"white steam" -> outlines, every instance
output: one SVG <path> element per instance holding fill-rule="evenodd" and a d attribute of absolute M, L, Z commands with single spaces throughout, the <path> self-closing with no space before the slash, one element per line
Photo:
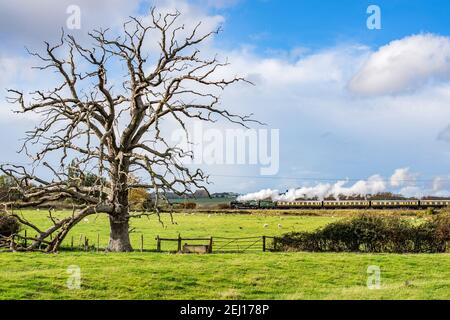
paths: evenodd
<path fill-rule="evenodd" d="M 275 199 L 278 195 L 279 194 L 278 190 L 264 189 L 258 192 L 252 193 L 251 193 L 241 196 L 240 196 L 236 199 L 239 201 L 249 201 L 256 200 Z"/>
<path fill-rule="evenodd" d="M 238 197 L 238 201 L 264 200 L 269 199 L 275 201 L 294 201 L 298 199 L 315 199 L 322 200 L 329 197 L 332 197 L 338 200 L 340 197 L 359 196 L 365 197 L 388 191 L 388 186 L 400 188 L 396 192 L 408 197 L 422 197 L 426 195 L 445 196 L 450 195 L 450 191 L 446 189 L 449 177 L 437 177 L 432 181 L 432 185 L 430 189 L 423 189 L 416 186 L 417 173 L 411 173 L 408 168 L 401 168 L 396 170 L 389 179 L 385 179 L 377 174 L 370 177 L 366 180 L 361 180 L 352 184 L 348 181 L 339 181 L 335 183 L 320 183 L 314 186 L 307 186 L 289 190 L 281 195 L 278 190 L 266 189 Z"/>
<path fill-rule="evenodd" d="M 406 168 L 402 168 L 396 169 L 393 175 L 391 176 L 390 181 L 391 186 L 395 187 L 408 186 L 413 186 L 415 183 L 417 174 L 411 173 L 409 168 L 407 166 Z"/>
<path fill-rule="evenodd" d="M 361 180 L 347 187 L 348 181 L 339 181 L 333 184 L 327 183 L 321 183 L 311 187 L 303 187 L 296 189 L 291 189 L 283 194 L 279 194 L 277 190 L 266 189 L 259 192 L 246 195 L 239 198 L 240 201 L 271 199 L 275 201 L 294 201 L 301 198 L 306 199 L 316 198 L 322 200 L 327 197 L 331 196 L 338 200 L 340 196 L 364 196 L 370 194 L 375 194 L 386 190 L 386 186 L 382 177 L 378 175 L 374 175 L 367 180 Z"/>

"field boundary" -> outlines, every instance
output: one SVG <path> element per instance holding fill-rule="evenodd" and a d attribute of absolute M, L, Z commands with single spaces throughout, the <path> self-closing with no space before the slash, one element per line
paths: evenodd
<path fill-rule="evenodd" d="M 274 236 L 266 236 L 226 237 L 215 236 L 205 237 L 183 237 L 179 235 L 175 238 L 161 237 L 156 235 L 156 245 L 155 249 L 144 249 L 144 234 L 142 233 L 139 238 L 140 245 L 132 251 L 144 252 L 193 253 L 186 250 L 185 246 L 198 249 L 197 253 L 233 253 L 256 252 L 276 251 L 276 246 L 277 238 Z M 63 251 L 105 252 L 107 248 L 100 246 L 100 233 L 93 242 L 85 234 L 79 234 L 79 236 L 72 235 L 61 249 Z M 0 237 L 0 251 L 20 251 L 20 247 L 25 248 L 38 239 L 38 235 L 32 236 L 27 235 L 27 230 L 22 234 L 14 234 L 8 237 Z M 43 241 L 44 246 L 41 245 L 36 251 L 44 251 L 46 245 L 50 243 L 49 241 Z M 169 243 L 176 244 L 168 247 L 162 244 Z M 50 235 L 50 242 L 52 239 L 52 235 Z"/>
<path fill-rule="evenodd" d="M 165 252 L 188 253 L 188 248 L 195 247 L 199 249 L 198 253 L 231 253 L 254 252 L 258 251 L 259 252 L 274 251 L 275 247 L 276 237 L 270 236 L 236 237 L 187 237 L 183 238 L 180 234 L 177 238 L 166 238 L 158 236 L 155 238 L 156 242 L 156 252 Z M 177 246 L 177 250 L 163 250 L 162 247 L 164 242 L 176 242 Z"/>

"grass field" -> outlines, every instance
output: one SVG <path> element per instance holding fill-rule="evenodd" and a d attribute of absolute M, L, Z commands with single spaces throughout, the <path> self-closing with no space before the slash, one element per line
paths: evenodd
<path fill-rule="evenodd" d="M 35 253 L 0 253 L 0 299 L 231 299 L 450 299 L 450 254 L 420 255 L 329 253 L 259 253 L 188 255 L 148 252 L 121 253 L 111 254 L 104 253 L 64 251 L 55 255 Z M 136 219 L 132 224 L 136 231 L 131 236 L 134 247 L 138 249 L 142 232 L 146 251 L 155 249 L 155 235 L 176 237 L 179 232 L 183 236 L 230 236 L 235 237 L 261 235 L 275 235 L 294 230 L 312 230 L 338 219 L 347 214 L 329 213 L 323 216 L 279 215 L 273 212 L 248 215 L 226 214 L 174 214 L 176 224 L 171 224 L 167 216 L 163 227 L 155 217 Z M 101 246 L 105 246 L 108 239 L 107 219 L 103 216 L 91 216 L 72 231 L 76 240 L 82 234 L 93 240 L 100 234 Z M 66 285 L 68 265 L 78 265 L 81 270 L 81 290 L 69 290 Z M 371 264 L 381 267 L 381 289 L 369 290 L 367 286 L 367 269 Z M 41 211 L 24 211 L 23 214 L 42 226 L 49 223 L 46 218 L 47 212 Z"/>

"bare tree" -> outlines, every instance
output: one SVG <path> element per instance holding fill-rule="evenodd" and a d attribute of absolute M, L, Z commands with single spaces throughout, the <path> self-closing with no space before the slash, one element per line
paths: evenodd
<path fill-rule="evenodd" d="M 162 121 L 169 118 L 182 128 L 188 137 L 187 122 L 193 119 L 214 122 L 221 118 L 244 126 L 252 118 L 231 113 L 219 106 L 219 92 L 232 83 L 246 80 L 236 77 L 225 79 L 217 77 L 217 70 L 227 65 L 216 58 L 202 58 L 197 46 L 217 33 L 219 29 L 200 35 L 199 24 L 186 33 L 185 25 L 176 25 L 181 13 L 159 14 L 152 10 L 149 22 L 145 23 L 134 17 L 123 25 L 123 34 L 118 37 L 110 36 L 109 30 L 95 30 L 89 33 L 94 43 L 92 47 L 83 46 L 72 36 L 63 34 L 58 45 L 46 43 L 45 53 L 30 53 L 44 63 L 37 69 L 55 71 L 62 80 L 59 86 L 49 91 L 38 90 L 27 96 L 20 90 L 8 90 L 10 102 L 20 105 L 20 113 L 36 113 L 43 119 L 40 125 L 26 134 L 25 142 L 21 150 L 33 159 L 33 169 L 12 164 L 0 165 L 1 171 L 14 179 L 16 188 L 20 192 L 21 200 L 7 203 L 5 207 L 11 212 L 15 209 L 70 199 L 74 205 L 73 215 L 62 219 L 55 219 L 50 212 L 49 216 L 54 225 L 44 231 L 13 212 L 15 216 L 38 233 L 28 248 L 15 248 L 23 250 L 35 250 L 43 246 L 48 253 L 56 251 L 72 227 L 88 215 L 103 213 L 109 215 L 110 229 L 109 251 L 130 251 L 129 219 L 133 217 L 129 210 L 128 193 L 131 188 L 148 188 L 156 197 L 153 213 L 158 213 L 158 200 L 164 199 L 167 192 L 185 195 L 199 189 L 206 190 L 207 176 L 200 169 L 193 170 L 181 162 L 183 158 L 192 156 L 190 151 L 170 142 L 163 134 Z M 145 54 L 154 34 L 158 34 L 158 55 Z M 36 174 L 35 167 L 46 168 L 51 172 L 52 179 L 43 179 Z M 99 178 L 89 185 L 84 182 L 87 171 Z M 141 184 L 130 178 L 131 173 L 145 180 Z M 56 156 L 58 160 L 53 166 L 47 160 Z"/>

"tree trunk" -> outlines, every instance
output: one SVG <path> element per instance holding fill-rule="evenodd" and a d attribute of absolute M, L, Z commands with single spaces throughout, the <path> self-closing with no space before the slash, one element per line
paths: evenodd
<path fill-rule="evenodd" d="M 109 215 L 110 225 L 110 237 L 108 246 L 106 251 L 115 252 L 127 252 L 132 251 L 132 247 L 130 242 L 129 231 L 128 212 L 125 211 L 123 214 L 113 216 Z"/>
<path fill-rule="evenodd" d="M 128 192 L 127 182 L 128 178 L 128 162 L 125 160 L 116 167 L 112 167 L 112 175 L 111 180 L 113 181 L 111 198 L 110 200 L 113 204 L 115 208 L 114 213 L 109 215 L 110 225 L 110 237 L 108 246 L 106 250 L 113 252 L 127 252 L 132 251 L 129 234 L 129 215 Z"/>

